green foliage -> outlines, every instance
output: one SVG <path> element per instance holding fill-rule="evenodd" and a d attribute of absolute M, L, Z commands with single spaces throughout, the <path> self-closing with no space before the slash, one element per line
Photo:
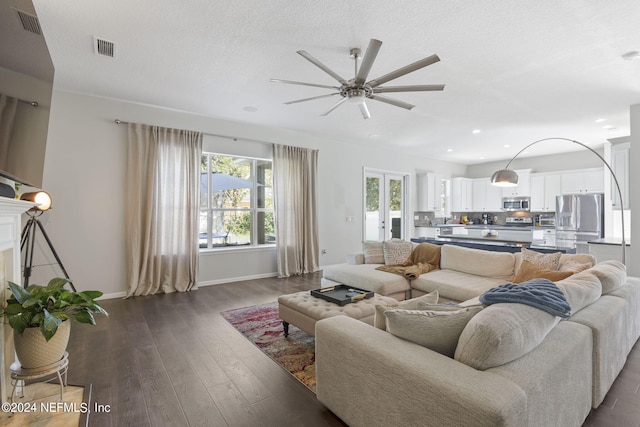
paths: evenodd
<path fill-rule="evenodd" d="M 0 315 L 8 318 L 9 324 L 16 332 L 21 334 L 27 327 L 39 327 L 43 336 L 48 341 L 54 336 L 59 325 L 65 320 L 74 319 L 79 322 L 95 325 L 94 314 L 108 314 L 94 299 L 102 296 L 103 292 L 97 291 L 72 292 L 64 288 L 70 280 L 62 278 L 53 278 L 47 286 L 31 285 L 25 289 L 17 284 L 8 282 L 12 295 L 7 301 L 6 307 L 0 311 Z"/>

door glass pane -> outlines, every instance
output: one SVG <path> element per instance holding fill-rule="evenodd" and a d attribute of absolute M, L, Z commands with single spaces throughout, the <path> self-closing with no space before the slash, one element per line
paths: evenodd
<path fill-rule="evenodd" d="M 365 240 L 380 241 L 380 236 L 379 226 L 381 221 L 380 214 L 380 178 L 369 176 L 366 179 L 365 226 Z"/>
<path fill-rule="evenodd" d="M 391 226 L 390 235 L 386 238 L 402 238 L 402 223 L 401 225 L 402 211 L 403 183 L 402 179 L 389 179 L 389 204 L 388 208 Z"/>

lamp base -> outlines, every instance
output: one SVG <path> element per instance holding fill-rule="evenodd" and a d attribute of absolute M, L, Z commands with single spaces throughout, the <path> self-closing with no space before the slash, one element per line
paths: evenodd
<path fill-rule="evenodd" d="M 0 183 L 0 196 L 3 197 L 11 198 L 15 198 L 15 194 L 16 194 L 14 189 L 13 186 L 4 183 Z"/>

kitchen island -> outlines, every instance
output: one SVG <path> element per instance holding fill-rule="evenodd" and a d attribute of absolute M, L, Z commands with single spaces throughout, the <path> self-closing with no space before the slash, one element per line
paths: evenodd
<path fill-rule="evenodd" d="M 547 253 L 561 252 L 564 253 L 576 253 L 575 249 L 569 248 L 547 247 L 539 247 L 531 244 L 531 242 L 521 242 L 510 240 L 500 240 L 492 238 L 474 238 L 467 236 L 446 236 L 448 237 L 426 238 L 412 238 L 411 241 L 417 243 L 423 243 L 423 242 L 441 245 L 450 244 L 476 249 L 488 250 L 502 252 L 509 252 L 514 253 L 521 252 L 521 248 L 525 248 L 534 250 L 538 252 Z"/>

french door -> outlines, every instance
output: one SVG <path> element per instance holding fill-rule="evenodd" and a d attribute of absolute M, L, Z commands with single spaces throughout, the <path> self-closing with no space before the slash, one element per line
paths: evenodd
<path fill-rule="evenodd" d="M 406 192 L 408 175 L 365 169 L 365 179 L 364 224 L 365 228 L 364 233 L 365 240 L 374 241 L 382 241 L 394 238 L 404 238 L 406 233 Z"/>

